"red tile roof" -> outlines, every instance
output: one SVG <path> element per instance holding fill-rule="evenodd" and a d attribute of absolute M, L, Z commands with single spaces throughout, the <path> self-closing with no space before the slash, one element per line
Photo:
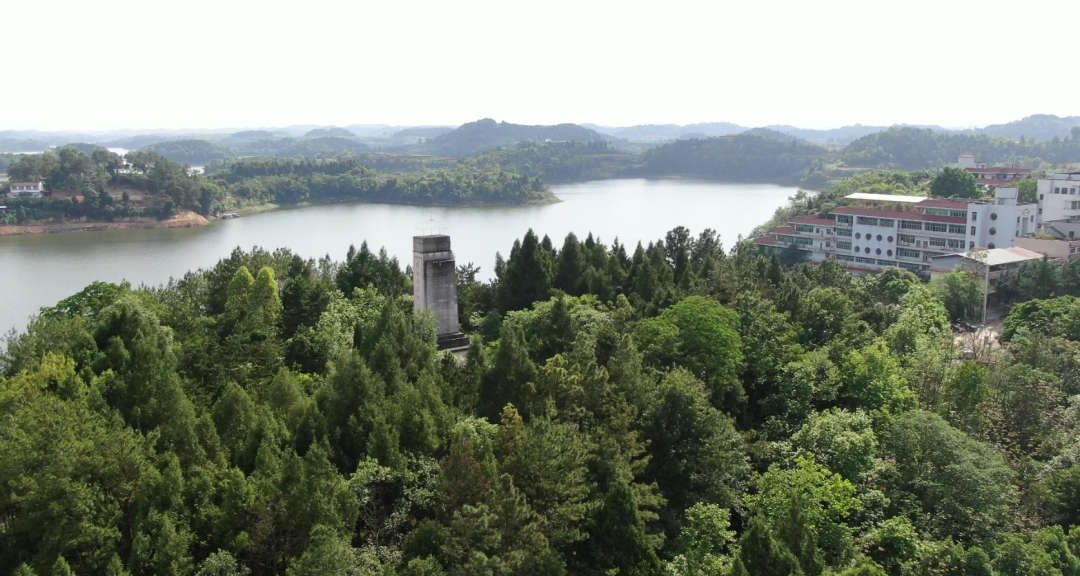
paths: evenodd
<path fill-rule="evenodd" d="M 776 240 L 771 237 L 766 236 L 762 237 L 754 238 L 753 241 L 758 244 L 771 246 L 776 245 Z"/>
<path fill-rule="evenodd" d="M 915 205 L 919 207 L 939 208 L 960 209 L 968 209 L 968 202 L 956 200 L 938 199 L 928 199 Z"/>
<path fill-rule="evenodd" d="M 846 207 L 839 207 L 831 211 L 832 214 L 839 214 L 908 220 L 937 222 L 942 223 L 966 224 L 966 219 L 962 218 L 943 216 L 928 215 L 912 212 L 892 211 Z"/>
<path fill-rule="evenodd" d="M 795 234 L 796 232 L 794 228 L 790 227 L 779 227 L 771 230 L 770 233 L 773 234 Z"/>
<path fill-rule="evenodd" d="M 977 183 L 983 185 L 1005 186 L 1010 185 L 1014 187 L 1021 179 L 1005 180 L 989 178 L 977 178 Z"/>
<path fill-rule="evenodd" d="M 991 168 L 966 168 L 967 171 L 974 173 L 1008 173 L 1029 174 L 1033 171 L 1029 169 L 1008 167 L 993 167 Z"/>
<path fill-rule="evenodd" d="M 835 225 L 835 220 L 824 218 L 819 218 L 807 216 L 798 216 L 790 218 L 790 222 L 795 223 L 816 225 L 829 226 Z"/>

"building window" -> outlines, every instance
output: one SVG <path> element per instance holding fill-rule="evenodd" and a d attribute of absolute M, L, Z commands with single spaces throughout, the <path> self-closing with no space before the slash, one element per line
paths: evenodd
<path fill-rule="evenodd" d="M 881 255 L 882 252 L 880 248 L 879 248 L 875 250 L 876 255 Z"/>
<path fill-rule="evenodd" d="M 966 218 L 967 216 L 967 211 L 960 211 L 954 210 L 947 213 L 951 217 L 962 218 Z"/>
<path fill-rule="evenodd" d="M 796 224 L 794 229 L 798 232 L 802 232 L 813 233 L 815 230 L 814 226 L 810 225 L 800 224 Z"/>
<path fill-rule="evenodd" d="M 970 243 L 969 241 L 968 249 L 971 250 L 975 248 L 975 244 L 972 240 Z"/>
<path fill-rule="evenodd" d="M 929 241 L 929 245 L 934 247 L 945 248 L 947 244 L 946 240 L 942 238 L 931 238 Z"/>
<path fill-rule="evenodd" d="M 841 241 L 837 241 L 837 247 L 838 249 L 849 250 L 853 247 L 851 242 Z"/>
<path fill-rule="evenodd" d="M 825 247 L 827 248 L 831 247 L 831 242 L 825 242 Z"/>
<path fill-rule="evenodd" d="M 857 240 L 861 239 L 861 233 L 855 233 L 855 239 Z"/>
<path fill-rule="evenodd" d="M 987 249 L 995 249 L 995 244 L 993 243 L 988 243 L 987 247 L 989 248 Z"/>
<path fill-rule="evenodd" d="M 856 221 L 859 225 L 874 226 L 878 226 L 878 218 L 866 217 L 859 216 Z"/>
<path fill-rule="evenodd" d="M 897 257 L 915 258 L 919 258 L 921 256 L 919 251 L 902 248 L 897 248 Z"/>
<path fill-rule="evenodd" d="M 872 251 L 871 250 L 869 247 L 866 247 L 864 250 L 865 253 L 868 254 Z"/>
<path fill-rule="evenodd" d="M 901 234 L 898 237 L 899 242 L 903 244 L 915 244 L 915 236 L 911 235 Z"/>
<path fill-rule="evenodd" d="M 878 234 L 876 237 L 876 239 L 879 243 L 882 239 L 882 235 Z"/>
<path fill-rule="evenodd" d="M 1070 201 L 1071 209 L 1074 210 L 1080 209 L 1080 201 L 1072 201 L 1071 203 Z"/>
<path fill-rule="evenodd" d="M 889 228 L 895 227 L 895 220 L 891 219 L 879 219 L 878 225 L 884 227 L 891 227 Z"/>
<path fill-rule="evenodd" d="M 922 223 L 917 221 L 913 221 L 901 220 L 900 224 L 900 228 L 904 229 L 917 230 L 922 230 Z"/>
<path fill-rule="evenodd" d="M 1044 199 L 1044 194 L 1040 194 L 1039 197 L 1039 199 L 1040 201 Z"/>
<path fill-rule="evenodd" d="M 812 246 L 813 244 L 813 239 L 807 238 L 795 237 L 793 241 L 797 244 Z"/>
<path fill-rule="evenodd" d="M 847 228 L 837 228 L 836 231 L 836 235 L 840 236 L 851 237 L 852 237 L 852 233 L 851 229 Z"/>
<path fill-rule="evenodd" d="M 839 224 L 844 224 L 851 225 L 853 221 L 853 217 L 849 215 L 836 215 L 836 222 Z"/>
<path fill-rule="evenodd" d="M 977 213 L 973 212 L 971 215 L 971 220 L 974 221 L 972 222 L 977 221 Z"/>
<path fill-rule="evenodd" d="M 947 246 L 951 249 L 963 249 L 964 245 L 964 240 L 948 239 L 947 242 Z"/>
<path fill-rule="evenodd" d="M 996 228 L 991 227 L 988 231 L 990 235 L 995 235 L 996 233 Z"/>
<path fill-rule="evenodd" d="M 991 213 L 990 215 L 990 219 L 992 220 L 996 220 L 998 216 L 997 215 L 996 213 Z"/>
<path fill-rule="evenodd" d="M 948 232 L 952 234 L 958 234 L 963 235 L 965 232 L 965 225 L 948 225 Z"/>
<path fill-rule="evenodd" d="M 931 232 L 948 232 L 948 225 L 939 223 L 934 223 L 926 223 L 924 229 Z"/>
<path fill-rule="evenodd" d="M 974 236 L 975 234 L 976 236 L 976 227 L 974 226 L 973 225 L 970 229 L 970 235 Z"/>
<path fill-rule="evenodd" d="M 873 264 L 876 264 L 876 260 L 872 258 L 855 257 L 855 261 L 861 263 Z"/>
<path fill-rule="evenodd" d="M 892 257 L 893 255 L 893 251 L 891 250 L 887 250 L 886 253 L 887 256 Z"/>
<path fill-rule="evenodd" d="M 893 236 L 889 236 L 888 235 L 887 240 L 891 244 L 894 240 Z"/>

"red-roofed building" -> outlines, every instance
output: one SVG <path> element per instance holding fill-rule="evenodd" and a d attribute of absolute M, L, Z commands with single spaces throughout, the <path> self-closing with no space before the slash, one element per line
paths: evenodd
<path fill-rule="evenodd" d="M 1011 167 L 988 167 L 973 154 L 962 154 L 958 157 L 957 166 L 971 173 L 976 177 L 977 183 L 984 187 L 995 187 L 1005 185 L 1015 184 L 1016 181 L 1031 177 L 1032 173 L 1030 169 Z"/>

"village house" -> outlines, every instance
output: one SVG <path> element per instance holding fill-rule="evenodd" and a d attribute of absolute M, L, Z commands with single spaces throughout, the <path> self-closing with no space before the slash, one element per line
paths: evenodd
<path fill-rule="evenodd" d="M 10 198 L 41 198 L 48 195 L 43 179 L 36 182 L 12 182 L 9 186 L 9 191 L 7 195 Z"/>

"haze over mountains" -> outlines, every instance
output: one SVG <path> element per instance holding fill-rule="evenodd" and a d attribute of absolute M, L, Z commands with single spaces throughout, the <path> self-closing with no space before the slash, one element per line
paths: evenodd
<path fill-rule="evenodd" d="M 32 130 L 0 130 L 0 151 L 13 152 L 34 151 L 12 149 L 19 141 L 47 147 L 76 142 L 85 142 L 127 148 L 137 148 L 162 141 L 192 138 L 218 141 L 228 138 L 336 137 L 369 140 L 399 140 L 438 138 L 464 128 L 456 135 L 447 137 L 442 143 L 447 144 L 469 138 L 468 133 L 476 130 L 475 125 L 482 123 L 489 129 L 493 126 L 525 126 L 486 119 L 460 126 L 395 126 L 384 124 L 354 124 L 342 127 L 307 125 L 276 127 L 201 129 L 117 130 L 103 132 L 51 132 Z M 707 122 L 686 125 L 668 124 L 650 124 L 621 127 L 611 127 L 588 123 L 550 126 L 528 126 L 529 137 L 523 140 L 585 140 L 609 137 L 633 142 L 646 143 L 674 140 L 689 136 L 708 137 L 738 134 L 757 128 L 766 128 L 782 134 L 816 143 L 844 145 L 866 135 L 885 130 L 890 127 L 858 124 L 829 129 L 809 129 L 788 125 L 744 126 L 728 122 Z M 1080 116 L 1060 116 L 1037 114 L 1011 122 L 970 129 L 951 129 L 934 125 L 927 126 L 900 124 L 951 133 L 982 134 L 1041 140 L 1069 137 L 1071 128 L 1080 124 Z M 519 140 L 520 135 L 504 129 L 507 146 Z"/>

